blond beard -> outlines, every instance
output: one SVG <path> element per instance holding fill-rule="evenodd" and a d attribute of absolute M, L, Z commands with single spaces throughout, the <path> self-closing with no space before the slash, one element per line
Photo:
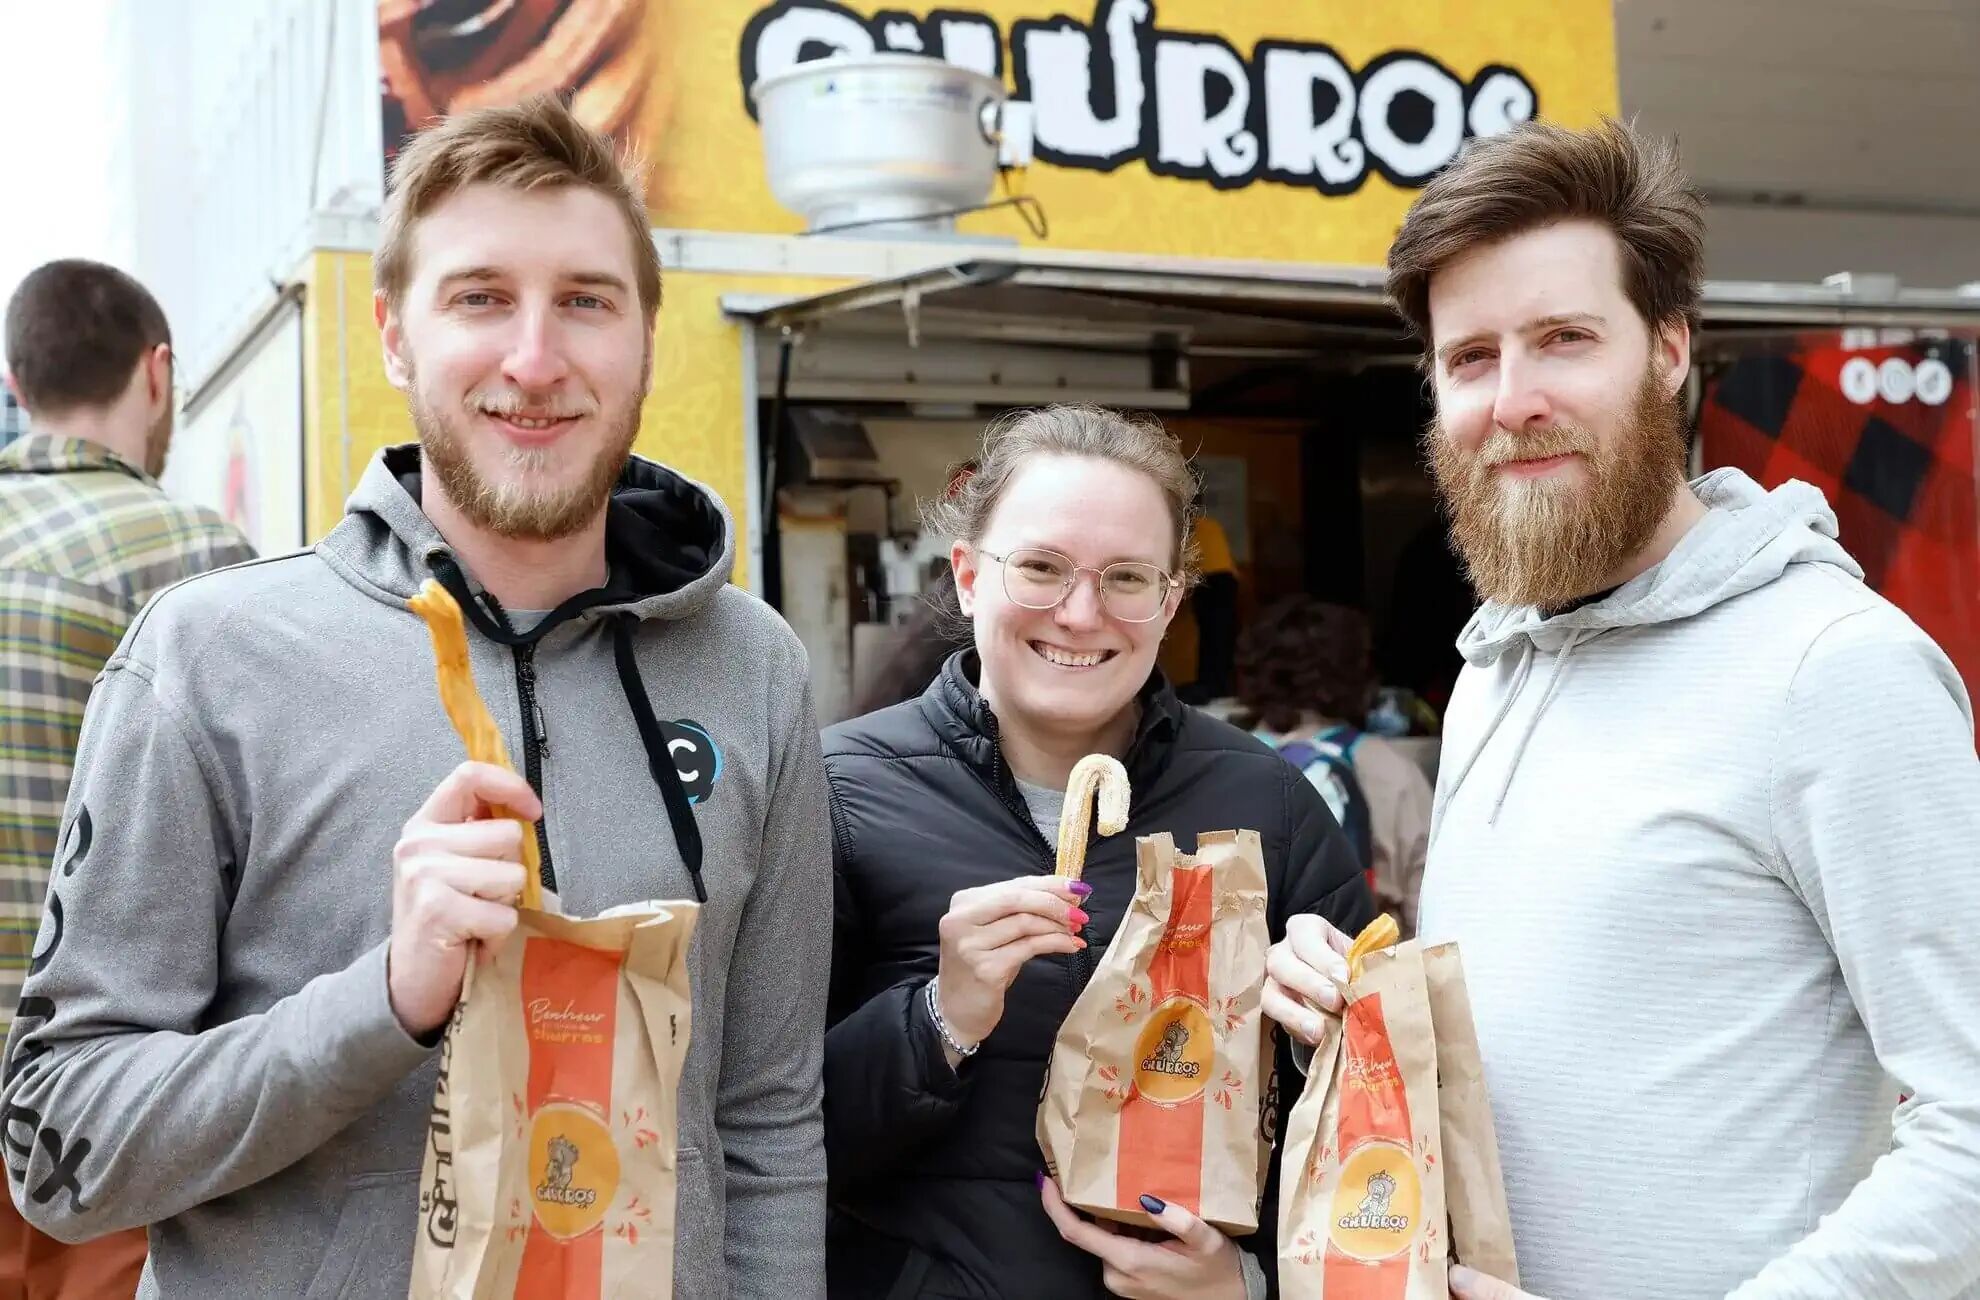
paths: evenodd
<path fill-rule="evenodd" d="M 1499 428 L 1476 450 L 1463 449 L 1434 421 L 1426 435 L 1433 474 L 1452 522 L 1452 537 L 1480 596 L 1506 605 L 1558 609 L 1595 592 L 1655 535 L 1685 474 L 1687 444 L 1679 400 L 1666 394 L 1653 367 L 1645 372 L 1613 440 L 1605 448 L 1588 430 L 1562 425 L 1516 435 Z M 1519 481 L 1499 473 L 1495 467 L 1514 456 L 1531 459 L 1573 453 L 1583 456 L 1583 476 Z"/>
<path fill-rule="evenodd" d="M 589 525 L 603 510 L 625 467 L 641 421 L 637 400 L 620 413 L 601 412 L 599 417 L 609 420 L 613 433 L 578 482 L 557 490 L 531 487 L 527 480 L 557 465 L 558 448 L 506 449 L 505 458 L 520 480 L 507 483 L 491 482 L 476 469 L 455 426 L 425 400 L 412 367 L 408 365 L 408 404 L 423 452 L 447 497 L 469 522 L 500 537 L 547 542 L 575 535 Z"/>

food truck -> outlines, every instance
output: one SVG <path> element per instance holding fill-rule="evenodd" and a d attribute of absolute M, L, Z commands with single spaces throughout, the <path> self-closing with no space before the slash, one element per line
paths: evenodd
<path fill-rule="evenodd" d="M 727 502 L 740 537 L 736 580 L 776 603 L 809 647 L 821 721 L 844 716 L 947 551 L 918 530 L 916 508 L 973 455 L 985 423 L 1010 408 L 1071 399 L 1156 413 L 1198 458 L 1208 508 L 1230 538 L 1243 611 L 1300 590 L 1368 612 L 1384 681 L 1434 701 L 1468 597 L 1444 540 L 1418 444 L 1428 414 L 1415 346 L 1382 299 L 1383 254 L 1415 194 L 1466 142 L 1535 117 L 1581 126 L 1618 111 L 1613 22 L 1607 0 L 1430 1 L 1358 7 L 1109 0 L 1070 10 L 1055 0 L 984 0 L 973 8 L 872 8 L 821 0 L 381 0 L 375 44 L 379 176 L 408 130 L 435 114 L 552 88 L 639 154 L 666 282 L 639 451 L 708 484 Z M 1737 465 L 1770 484 L 1797 477 L 1824 488 L 1871 580 L 1923 624 L 1980 688 L 1980 497 L 1974 478 L 1980 292 L 1913 287 L 1860 271 L 1815 284 L 1711 282 L 1690 390 L 1696 466 Z M 372 453 L 413 435 L 402 397 L 385 383 L 370 303 L 374 207 L 312 214 L 307 251 L 192 395 L 178 481 L 248 523 L 265 549 L 306 544 L 329 530 Z M 1164 647 L 1164 664 L 1183 682 L 1195 672 L 1195 628 L 1185 612 Z"/>

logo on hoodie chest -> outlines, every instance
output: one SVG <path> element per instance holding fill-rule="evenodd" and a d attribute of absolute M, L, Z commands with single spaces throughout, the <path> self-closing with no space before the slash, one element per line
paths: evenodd
<path fill-rule="evenodd" d="M 699 804 L 710 796 L 724 766 L 720 749 L 706 728 L 691 720 L 683 719 L 676 721 L 661 720 L 659 726 L 676 769 L 691 804 Z"/>

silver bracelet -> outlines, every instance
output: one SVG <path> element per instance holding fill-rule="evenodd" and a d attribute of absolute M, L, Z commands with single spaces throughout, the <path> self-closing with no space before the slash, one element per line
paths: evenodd
<path fill-rule="evenodd" d="M 981 1043 L 964 1046 L 955 1036 L 939 1010 L 937 991 L 938 978 L 930 981 L 926 987 L 926 1004 L 938 1034 L 945 1046 L 959 1056 L 966 1059 L 980 1051 Z"/>

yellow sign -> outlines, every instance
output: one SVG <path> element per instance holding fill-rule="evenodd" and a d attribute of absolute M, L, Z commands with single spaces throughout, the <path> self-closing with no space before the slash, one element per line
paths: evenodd
<path fill-rule="evenodd" d="M 801 224 L 771 197 L 748 88 L 757 79 L 827 53 L 924 52 L 997 77 L 1035 112 L 1037 161 L 1013 183 L 1044 205 L 1052 247 L 1378 265 L 1416 188 L 1454 157 L 1464 140 L 1534 116 L 1580 126 L 1618 106 L 1610 0 L 1419 0 L 1360 6 L 1257 0 L 1098 0 L 1091 8 L 1056 10 L 1050 0 L 985 0 L 976 7 L 856 8 L 828 0 L 621 0 L 611 5 L 518 5 L 500 22 L 459 22 L 442 9 L 390 4 L 380 30 L 388 139 L 434 113 L 546 89 L 567 89 L 581 115 L 629 141 L 649 162 L 649 206 L 655 226 L 727 231 L 794 233 Z M 1040 243 L 1007 208 L 964 219 L 964 229 Z"/>

